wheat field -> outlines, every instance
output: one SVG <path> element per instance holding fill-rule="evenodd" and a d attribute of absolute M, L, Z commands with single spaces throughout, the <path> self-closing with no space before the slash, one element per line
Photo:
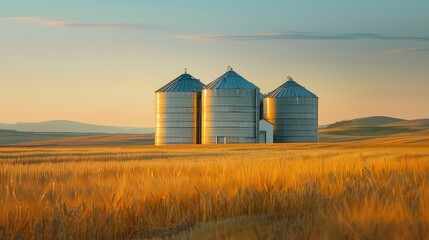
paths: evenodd
<path fill-rule="evenodd" d="M 0 147 L 0 239 L 260 239 L 429 239 L 429 143 L 401 144 L 387 144 L 380 142 L 362 143 L 339 143 L 248 145 L 105 147 Z"/>

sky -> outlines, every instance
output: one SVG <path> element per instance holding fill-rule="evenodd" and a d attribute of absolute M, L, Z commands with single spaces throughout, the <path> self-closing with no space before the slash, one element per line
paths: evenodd
<path fill-rule="evenodd" d="M 52 120 L 71 120 L 96 124 L 141 127 L 154 127 L 155 91 L 181 74 L 187 67 L 189 73 L 207 84 L 223 74 L 230 65 L 236 72 L 260 87 L 262 93 L 267 93 L 284 83 L 289 75 L 319 97 L 319 125 L 342 120 L 368 116 L 381 115 L 408 119 L 429 118 L 429 0 L 367 0 L 355 1 L 333 0 L 318 1 L 312 0 L 293 1 L 285 0 L 223 0 L 213 1 L 199 0 L 165 1 L 125 0 L 71 0 L 67 1 L 49 0 L 0 0 L 0 123 L 33 122 Z"/>

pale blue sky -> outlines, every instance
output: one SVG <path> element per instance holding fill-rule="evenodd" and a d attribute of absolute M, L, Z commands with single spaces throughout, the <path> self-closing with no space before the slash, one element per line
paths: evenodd
<path fill-rule="evenodd" d="M 267 92 L 282 84 L 288 74 L 320 97 L 320 124 L 346 119 L 374 115 L 386 115 L 411 119 L 429 117 L 429 76 L 429 1 L 341 1 L 337 0 L 317 1 L 91 1 L 42 1 L 0 1 L 0 122 L 35 121 L 66 119 L 101 124 L 136 126 L 154 126 L 154 91 L 180 74 L 186 66 L 190 73 L 207 84 L 223 73 L 228 65 L 232 65 L 236 71 L 259 86 L 262 92 Z"/>

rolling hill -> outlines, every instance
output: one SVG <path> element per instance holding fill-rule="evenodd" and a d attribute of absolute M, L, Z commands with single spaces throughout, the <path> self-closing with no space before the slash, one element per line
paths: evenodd
<path fill-rule="evenodd" d="M 395 123 L 405 121 L 407 120 L 396 118 L 381 116 L 374 116 L 370 117 L 367 117 L 350 120 L 345 120 L 330 124 L 324 126 L 323 128 L 335 128 L 339 127 L 364 126 L 377 126 L 391 123 Z"/>
<path fill-rule="evenodd" d="M 155 132 L 153 128 L 139 128 L 129 127 L 111 126 L 97 125 L 78 122 L 65 120 L 54 120 L 52 121 L 38 122 L 30 123 L 20 122 L 13 124 L 0 124 L 0 129 L 6 130 L 10 130 L 30 132 L 59 132 L 66 133 L 64 132 L 73 133 L 102 133 L 115 134 L 119 133 L 124 134 L 147 134 Z"/>
<path fill-rule="evenodd" d="M 99 135 L 95 133 L 73 133 L 51 132 L 30 132 L 10 130 L 0 130 L 0 145 L 16 144 L 30 142 L 35 142 L 49 140 L 58 139 L 71 138 L 79 136 L 88 136 Z"/>
<path fill-rule="evenodd" d="M 333 142 L 354 141 L 358 141 L 378 139 L 382 139 L 387 140 L 391 138 L 398 140 L 399 138 L 403 139 L 413 139 L 416 141 L 425 140 L 429 133 L 429 119 L 406 120 L 388 117 L 377 116 L 375 117 L 360 118 L 358 119 L 338 122 L 327 126 L 319 131 L 319 138 L 321 142 Z"/>
<path fill-rule="evenodd" d="M 381 116 L 375 116 L 371 117 L 359 118 L 357 119 L 351 120 L 351 125 L 358 126 L 377 126 L 391 123 L 395 123 L 403 121 L 406 121 L 403 119 L 396 118 Z"/>
<path fill-rule="evenodd" d="M 40 146 L 107 146 L 130 145 L 149 145 L 154 144 L 154 134 L 114 134 L 92 133 L 82 133 L 60 132 L 31 132 L 8 130 L 0 130 L 0 145 Z"/>
<path fill-rule="evenodd" d="M 396 126 L 411 127 L 415 127 L 419 128 L 424 127 L 422 128 L 428 127 L 429 129 L 429 119 L 418 119 L 416 120 L 410 120 L 397 122 L 386 124 L 384 125 L 387 126 Z"/>
<path fill-rule="evenodd" d="M 15 145 L 24 146 L 124 146 L 147 145 L 154 145 L 154 134 L 108 134 L 106 135 L 79 136 L 78 136 L 47 140 L 32 142 L 26 142 Z"/>

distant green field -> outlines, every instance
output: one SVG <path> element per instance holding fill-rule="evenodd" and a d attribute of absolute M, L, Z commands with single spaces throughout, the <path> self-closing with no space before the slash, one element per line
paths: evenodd
<path fill-rule="evenodd" d="M 407 120 L 402 119 L 389 117 L 379 116 L 375 116 L 373 117 L 368 117 L 355 119 L 350 121 L 350 125 L 355 126 L 375 126 L 394 123 L 405 121 Z"/>
<path fill-rule="evenodd" d="M 25 132 L 10 130 L 0 130 L 0 145 L 17 144 L 27 142 L 35 142 L 49 140 L 66 138 L 70 137 L 87 136 L 95 136 L 101 134 L 89 133 L 73 133 L 51 132 Z"/>
<path fill-rule="evenodd" d="M 107 146 L 140 145 L 150 145 L 154 144 L 154 134 L 108 134 L 86 133 L 56 133 L 34 132 L 24 132 L 8 130 L 0 130 L 0 145 L 9 145 L 32 146 Z"/>
<path fill-rule="evenodd" d="M 386 124 L 394 124 L 400 122 L 407 121 L 407 120 L 396 118 L 381 116 L 372 116 L 374 117 L 357 118 L 359 119 L 347 120 L 340 121 L 330 124 L 328 124 L 326 128 L 334 128 L 343 127 L 348 126 L 346 127 L 357 126 L 378 126 Z"/>
<path fill-rule="evenodd" d="M 369 127 L 352 127 L 329 131 L 330 134 L 339 135 L 365 136 L 377 136 L 388 135 L 406 133 L 411 133 L 421 131 L 418 129 L 407 127 L 400 127 L 392 126 L 394 127 L 386 126 L 371 126 Z"/>
<path fill-rule="evenodd" d="M 386 117 L 371 117 L 367 118 L 363 118 L 347 121 L 343 121 L 332 124 L 325 128 L 319 130 L 319 140 L 322 142 L 336 142 L 359 141 L 378 139 L 394 138 L 408 136 L 407 139 L 414 139 L 417 141 L 425 141 L 429 135 L 429 119 L 408 120 Z"/>
<path fill-rule="evenodd" d="M 429 129 L 429 119 L 417 119 L 415 120 L 411 120 L 396 122 L 394 123 L 384 124 L 384 126 L 399 126 L 416 127 L 428 127 Z"/>

